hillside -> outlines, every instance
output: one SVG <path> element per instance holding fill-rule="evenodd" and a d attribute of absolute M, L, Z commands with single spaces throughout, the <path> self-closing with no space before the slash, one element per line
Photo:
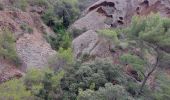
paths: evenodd
<path fill-rule="evenodd" d="M 170 100 L 170 90 L 169 86 L 170 78 L 170 0 L 0 0 L 0 100 L 73 100 Z"/>

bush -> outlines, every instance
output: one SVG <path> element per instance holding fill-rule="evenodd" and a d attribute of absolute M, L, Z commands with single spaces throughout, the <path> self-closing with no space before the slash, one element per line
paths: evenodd
<path fill-rule="evenodd" d="M 42 18 L 47 25 L 51 27 L 52 27 L 52 29 L 56 32 L 61 29 L 63 28 L 65 29 L 66 27 L 66 30 L 71 23 L 72 23 L 78 18 L 79 14 L 79 10 L 77 6 L 76 7 L 77 3 L 77 0 L 59 0 L 61 1 L 57 1 L 54 5 L 55 6 L 50 8 L 43 14 Z"/>
<path fill-rule="evenodd" d="M 24 84 L 27 89 L 27 90 L 31 91 L 31 94 L 35 96 L 37 99 L 34 100 L 39 100 L 41 99 L 46 100 L 50 100 L 48 99 L 53 100 L 60 99 L 62 96 L 62 91 L 60 87 L 60 82 L 64 75 L 64 71 L 59 71 L 56 73 L 55 74 L 52 70 L 48 69 L 43 69 L 39 70 L 35 69 L 32 69 L 27 72 L 25 77 L 24 78 Z"/>
<path fill-rule="evenodd" d="M 120 61 L 124 64 L 128 64 L 132 65 L 135 70 L 138 71 L 144 71 L 144 67 L 146 63 L 145 62 L 144 60 L 143 60 L 139 57 L 135 55 L 128 54 L 124 54 L 120 57 Z"/>
<path fill-rule="evenodd" d="M 7 82 L 0 85 L 0 99 L 3 100 L 12 100 L 10 99 L 15 100 L 23 100 L 21 99 L 27 100 L 34 99 L 34 97 L 35 96 L 31 95 L 31 92 L 26 90 L 26 89 L 22 81 L 17 79 L 13 79 L 15 80 L 11 80 Z"/>
<path fill-rule="evenodd" d="M 119 43 L 118 34 L 116 30 L 106 29 L 102 29 L 104 30 L 100 30 L 98 31 L 99 35 L 101 35 L 110 39 L 116 44 L 118 44 Z"/>
<path fill-rule="evenodd" d="M 83 91 L 79 91 L 79 96 L 78 94 L 77 100 L 118 100 L 116 99 L 120 100 L 118 99 L 123 100 L 132 100 L 132 98 L 124 88 L 125 87 L 123 87 L 119 85 L 112 85 L 112 83 L 107 83 L 106 82 L 105 87 L 98 88 L 100 89 L 97 91 L 93 91 L 88 89 L 88 90 Z"/>
<path fill-rule="evenodd" d="M 49 6 L 48 1 L 49 0 L 28 0 L 29 3 L 33 6 L 38 5 L 36 6 L 44 7 L 48 7 Z"/>
<path fill-rule="evenodd" d="M 28 90 L 30 90 L 32 94 L 37 94 L 42 87 L 43 89 L 42 82 L 44 75 L 45 72 L 40 70 L 33 69 L 29 69 L 26 74 L 24 78 L 24 84 Z"/>
<path fill-rule="evenodd" d="M 69 48 L 66 50 L 65 50 L 62 48 L 60 48 L 58 52 L 59 52 L 58 57 L 59 57 L 66 60 L 67 63 L 72 64 L 74 60 L 73 59 L 73 55 L 72 50 L 73 49 Z"/>
<path fill-rule="evenodd" d="M 93 86 L 94 90 L 98 90 L 99 88 L 104 86 L 106 82 L 113 82 L 113 84 L 119 84 L 123 83 L 124 78 L 123 74 L 119 74 L 121 73 L 120 66 L 112 66 L 111 63 L 103 61 L 104 60 L 100 60 L 91 63 L 82 65 L 80 63 L 77 67 L 77 64 L 71 67 L 69 65 L 69 67 L 66 73 L 64 78 L 62 79 L 61 86 L 64 92 L 64 93 L 68 93 L 68 94 L 65 94 L 65 98 L 68 99 L 74 100 L 75 99 L 77 95 L 76 95 L 79 89 L 80 88 L 84 90 L 89 89 L 91 89 L 92 86 L 90 85 L 95 84 L 95 86 Z M 70 95 L 68 95 L 69 93 Z"/>
<path fill-rule="evenodd" d="M 169 40 L 170 42 L 170 29 L 169 31 L 170 25 L 170 19 L 166 18 L 163 18 L 159 16 L 161 15 L 150 14 L 152 15 L 142 18 L 144 17 L 134 17 L 130 26 L 128 29 L 128 31 L 129 37 L 134 38 L 138 38 L 150 43 L 157 45 L 162 48 L 166 51 L 169 52 L 170 48 L 169 50 L 170 45 Z"/>
<path fill-rule="evenodd" d="M 62 1 L 58 1 L 55 6 L 54 9 L 55 13 L 58 17 L 63 19 L 63 24 L 66 28 L 67 27 L 74 21 L 78 18 L 79 14 L 78 1 L 76 0 L 60 0 Z"/>
<path fill-rule="evenodd" d="M 26 9 L 28 5 L 28 1 L 26 0 L 15 0 L 14 3 L 14 7 L 21 9 L 22 11 L 26 11 Z"/>
<path fill-rule="evenodd" d="M 49 66 L 55 70 L 56 71 L 57 71 L 62 68 L 66 68 L 65 67 L 70 65 L 73 64 L 74 60 L 73 59 L 72 49 L 70 48 L 69 48 L 65 50 L 62 48 L 60 48 L 57 55 L 54 56 L 49 59 Z"/>
<path fill-rule="evenodd" d="M 167 74 L 163 72 L 162 72 L 158 74 L 156 78 L 156 81 L 159 86 L 159 89 L 156 89 L 155 93 L 154 91 L 154 96 L 155 98 L 153 99 L 158 100 L 166 100 L 170 99 L 170 90 L 169 83 L 170 81 Z"/>
<path fill-rule="evenodd" d="M 7 59 L 11 61 L 17 65 L 21 64 L 20 63 L 20 61 L 16 51 L 15 43 L 15 39 L 13 35 L 9 30 L 5 29 L 5 30 L 0 32 L 0 57 L 5 58 L 3 59 Z"/>
<path fill-rule="evenodd" d="M 59 50 L 60 47 L 64 49 L 68 49 L 71 45 L 71 41 L 72 41 L 70 34 L 66 31 L 64 30 L 60 30 L 58 34 L 56 35 L 46 36 L 46 39 L 49 44 L 50 42 L 50 44 L 52 48 L 52 49 L 57 50 Z"/>
<path fill-rule="evenodd" d="M 24 23 L 23 25 L 22 23 L 20 27 L 24 32 L 31 33 L 29 34 L 33 33 L 33 29 L 31 27 Z"/>
<path fill-rule="evenodd" d="M 36 95 L 39 97 L 44 100 L 61 100 L 62 96 L 62 91 L 60 87 L 60 82 L 64 75 L 64 71 L 59 71 L 58 73 L 48 72 L 46 72 L 42 82 L 43 88 L 41 89 L 40 90 L 38 94 Z"/>

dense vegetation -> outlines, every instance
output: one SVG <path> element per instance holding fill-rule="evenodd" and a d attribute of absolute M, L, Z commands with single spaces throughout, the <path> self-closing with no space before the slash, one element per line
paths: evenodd
<path fill-rule="evenodd" d="M 109 43 L 113 43 L 115 45 L 111 52 L 115 53 L 119 51 L 118 63 L 113 63 L 113 59 L 104 59 L 98 58 L 89 62 L 85 62 L 84 58 L 77 60 L 74 59 L 71 48 L 70 47 L 72 39 L 85 30 L 72 30 L 73 34 L 67 31 L 69 27 L 80 15 L 80 11 L 86 7 L 81 3 L 86 1 L 84 0 L 60 0 L 56 2 L 52 0 L 17 0 L 20 2 L 14 2 L 14 6 L 26 12 L 26 7 L 30 5 L 33 6 L 38 6 L 45 7 L 46 9 L 41 16 L 45 24 L 51 28 L 56 33 L 52 35 L 45 34 L 45 37 L 51 45 L 53 49 L 58 51 L 58 54 L 49 59 L 49 69 L 32 69 L 28 70 L 25 76 L 19 79 L 14 79 L 0 85 L 0 99 L 5 100 L 41 100 L 170 100 L 170 95 L 169 80 L 168 74 L 163 71 L 168 69 L 170 64 L 170 56 L 169 51 L 170 43 L 170 19 L 161 17 L 158 15 L 152 15 L 145 17 L 140 17 L 136 16 L 134 17 L 130 26 L 123 29 L 106 29 L 97 31 L 99 35 L 109 40 Z M 7 30 L 0 32 L 0 58 L 7 59 L 15 63 L 19 63 L 18 57 L 15 49 L 15 40 L 11 32 Z M 156 59 L 155 65 L 148 61 L 148 57 L 153 56 L 153 54 Z M 25 31 L 31 33 L 31 29 L 24 24 L 20 27 Z M 147 85 L 147 80 L 151 81 L 150 76 L 155 77 L 153 82 L 157 85 Z"/>
<path fill-rule="evenodd" d="M 1 30 L 0 33 L 0 58 L 9 60 L 13 63 L 17 65 L 19 65 L 20 62 L 18 56 L 16 52 L 15 43 L 15 39 L 13 35 L 8 29 L 3 29 L 5 30 Z"/>

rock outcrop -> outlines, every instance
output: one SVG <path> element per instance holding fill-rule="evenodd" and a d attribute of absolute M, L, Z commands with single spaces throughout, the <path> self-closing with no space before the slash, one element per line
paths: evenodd
<path fill-rule="evenodd" d="M 117 27 L 125 26 L 129 24 L 131 20 L 132 16 L 137 15 L 147 15 L 151 13 L 151 12 L 155 13 L 159 13 L 163 16 L 170 17 L 170 1 L 168 0 L 99 0 L 99 1 L 95 3 L 86 9 L 83 15 L 85 17 L 83 17 L 74 23 L 72 27 L 79 29 L 81 29 L 85 28 L 89 30 L 96 30 L 104 28 Z"/>
<path fill-rule="evenodd" d="M 88 31 L 84 33 L 80 36 L 73 40 L 73 44 L 72 42 L 73 46 L 74 50 L 73 49 L 74 53 L 74 54 L 76 58 L 80 58 L 83 55 L 87 55 L 95 57 L 107 57 L 111 56 L 110 49 L 110 45 L 107 40 L 99 36 L 95 31 L 91 30 Z"/>
<path fill-rule="evenodd" d="M 74 54 L 77 56 L 79 56 L 84 52 L 88 52 L 88 54 L 92 55 L 92 54 L 97 56 L 102 54 L 99 53 L 102 52 L 103 54 L 101 55 L 106 55 L 104 54 L 108 55 L 107 51 L 109 43 L 104 42 L 104 48 L 103 45 L 97 40 L 99 40 L 98 37 L 95 32 L 96 30 L 109 28 L 122 27 L 129 25 L 130 21 L 131 23 L 132 16 L 137 15 L 144 16 L 142 15 L 147 15 L 151 13 L 160 13 L 161 16 L 170 17 L 170 1 L 168 0 L 98 0 L 98 1 L 90 6 L 84 11 L 83 16 L 83 17 L 76 21 L 72 26 L 72 28 L 82 30 L 84 29 L 91 30 L 84 33 L 73 41 Z M 163 47 L 165 51 L 169 51 L 169 47 Z M 93 49 L 97 47 L 100 47 L 97 49 Z M 103 48 L 105 49 L 104 52 L 103 52 Z M 100 48 L 101 46 L 102 48 L 102 49 Z M 100 46 L 98 45 L 101 44 Z"/>

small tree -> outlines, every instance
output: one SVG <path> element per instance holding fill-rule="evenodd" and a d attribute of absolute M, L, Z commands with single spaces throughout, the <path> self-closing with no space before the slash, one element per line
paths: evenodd
<path fill-rule="evenodd" d="M 22 81 L 23 80 L 14 79 L 12 80 L 11 80 L 7 82 L 0 85 L 0 99 L 3 100 L 23 100 L 21 99 L 28 100 L 34 100 L 34 96 L 32 95 L 30 91 L 27 91 Z"/>
<path fill-rule="evenodd" d="M 16 51 L 15 43 L 15 39 L 13 35 L 9 30 L 6 29 L 0 32 L 0 57 L 2 57 L 4 59 L 10 60 L 11 61 L 17 65 L 21 64 L 20 63 L 20 61 Z"/>
<path fill-rule="evenodd" d="M 147 63 L 147 67 L 150 68 L 147 72 L 148 73 L 141 72 L 144 78 L 144 79 L 140 88 L 140 92 L 141 94 L 146 83 L 149 78 L 153 73 L 159 65 L 160 63 L 161 56 L 160 51 L 158 47 L 154 48 L 151 44 L 150 47 L 153 47 L 157 54 L 156 63 L 154 65 L 149 63 Z M 149 46 L 149 43 L 148 44 Z"/>

